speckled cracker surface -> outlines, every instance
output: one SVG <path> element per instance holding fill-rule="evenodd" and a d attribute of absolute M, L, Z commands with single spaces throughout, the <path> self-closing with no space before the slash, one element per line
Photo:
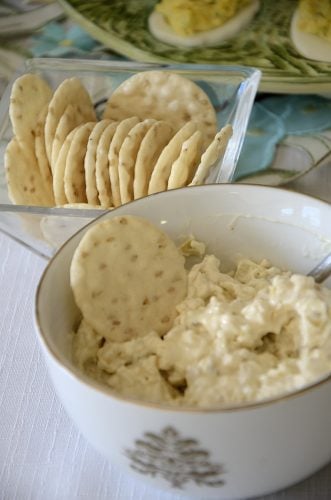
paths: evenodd
<path fill-rule="evenodd" d="M 208 175 L 210 169 L 216 162 L 221 160 L 226 150 L 229 141 L 232 135 L 233 130 L 231 125 L 226 125 L 218 132 L 212 142 L 202 156 L 199 164 L 190 185 L 199 185 L 203 183 Z"/>
<path fill-rule="evenodd" d="M 134 171 L 133 191 L 134 195 L 134 199 L 137 199 L 147 195 L 149 182 L 152 172 L 159 157 L 163 149 L 171 138 L 173 134 L 173 129 L 171 125 L 163 121 L 158 121 L 152 125 L 152 127 L 148 130 L 141 143 L 137 156 Z"/>
<path fill-rule="evenodd" d="M 197 85 L 193 81 L 172 72 L 152 70 L 138 73 L 125 81 L 113 92 L 108 101 L 103 117 L 118 120 L 135 115 L 141 119 L 152 118 L 167 121 L 177 130 L 190 121 L 195 121 L 203 136 L 204 149 L 209 145 L 215 136 L 217 120 L 215 111 L 206 93 Z"/>
<path fill-rule="evenodd" d="M 102 207 L 107 208 L 111 207 L 113 204 L 112 197 L 112 193 L 109 173 L 108 154 L 112 140 L 117 128 L 118 124 L 117 122 L 111 122 L 104 130 L 97 145 L 96 158 L 96 184 L 100 203 Z"/>
<path fill-rule="evenodd" d="M 10 98 L 9 113 L 14 133 L 20 142 L 30 144 L 34 143 L 35 132 L 39 116 L 42 110 L 50 102 L 52 95 L 52 90 L 42 78 L 35 74 L 25 74 L 15 80 L 12 89 Z"/>
<path fill-rule="evenodd" d="M 71 265 L 70 278 L 75 300 L 85 319 L 97 332 L 107 339 L 120 342 L 145 335 L 153 330 L 161 336 L 170 328 L 176 315 L 176 307 L 186 295 L 187 283 L 187 273 L 184 267 L 184 259 L 174 243 L 168 236 L 146 220 L 135 216 L 128 215 L 115 217 L 95 224 L 85 233 L 74 254 Z"/>
<path fill-rule="evenodd" d="M 47 156 L 50 162 L 52 161 L 52 146 L 59 121 L 68 105 L 73 105 L 84 119 L 84 121 L 95 121 L 96 117 L 91 99 L 86 89 L 77 77 L 73 77 L 65 80 L 57 87 L 49 104 L 48 112 L 45 124 L 45 139 Z"/>
<path fill-rule="evenodd" d="M 100 138 L 102 134 L 105 129 L 111 122 L 110 120 L 100 120 L 94 127 L 90 135 L 88 140 L 86 153 L 84 161 L 85 176 L 86 192 L 88 204 L 89 203 L 93 205 L 98 205 L 99 201 L 97 188 L 96 181 L 96 160 L 97 148 Z"/>
<path fill-rule="evenodd" d="M 87 143 L 91 132 L 96 123 L 93 122 L 89 122 L 79 126 L 72 139 L 65 162 L 64 181 L 64 188 L 66 197 L 69 203 L 78 203 L 87 201 L 86 192 L 84 162 L 87 147 Z"/>
<path fill-rule="evenodd" d="M 53 142 L 51 146 L 51 158 L 50 163 L 52 170 L 57 160 L 59 153 L 64 142 L 67 136 L 72 130 L 85 121 L 84 118 L 75 106 L 69 104 L 65 109 L 56 127 L 55 134 Z"/>
<path fill-rule="evenodd" d="M 133 192 L 134 172 L 137 156 L 141 143 L 147 132 L 156 121 L 152 119 L 147 119 L 136 124 L 130 131 L 123 142 L 119 152 L 118 170 L 119 174 L 119 182 L 121 203 L 123 204 L 132 201 L 134 198 Z"/>
<path fill-rule="evenodd" d="M 111 185 L 113 205 L 116 207 L 121 205 L 120 189 L 119 180 L 119 152 L 124 141 L 130 131 L 139 121 L 137 117 L 133 117 L 122 120 L 117 127 L 109 148 L 108 155 L 109 176 Z"/>
<path fill-rule="evenodd" d="M 15 136 L 8 144 L 5 153 L 5 167 L 8 189 L 8 193 L 10 198 L 13 203 L 24 205 L 45 206 L 51 206 L 53 201 L 49 198 L 49 194 L 45 189 L 44 183 L 40 173 L 36 157 L 32 151 L 28 148 L 24 148 Z"/>
<path fill-rule="evenodd" d="M 77 131 L 82 126 L 80 125 L 74 129 L 70 132 L 62 146 L 58 157 L 56 162 L 54 166 L 53 175 L 53 189 L 55 201 L 56 205 L 63 205 L 69 203 L 65 193 L 64 182 L 64 176 L 67 156 L 71 145 L 72 140 L 74 136 Z"/>
<path fill-rule="evenodd" d="M 152 194 L 158 192 L 167 190 L 168 181 L 171 171 L 172 166 L 173 164 L 180 154 L 183 142 L 189 138 L 197 129 L 197 125 L 191 121 L 187 123 L 180 129 L 176 133 L 164 148 L 159 157 L 152 172 L 148 188 L 148 194 Z"/>
<path fill-rule="evenodd" d="M 183 143 L 179 157 L 175 161 L 172 166 L 167 188 L 172 189 L 182 187 L 191 181 L 199 162 L 201 155 L 201 133 L 198 129 L 194 134 Z"/>
<path fill-rule="evenodd" d="M 35 131 L 35 150 L 34 150 L 37 162 L 41 176 L 43 180 L 45 192 L 48 196 L 50 205 L 53 206 L 55 202 L 53 193 L 52 182 L 53 182 L 51 168 L 47 158 L 45 142 L 44 129 L 45 120 L 47 112 L 47 105 L 46 104 L 39 115 Z"/>

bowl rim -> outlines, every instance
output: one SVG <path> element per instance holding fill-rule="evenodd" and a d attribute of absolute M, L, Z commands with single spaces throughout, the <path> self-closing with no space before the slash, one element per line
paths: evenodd
<path fill-rule="evenodd" d="M 41 312 L 39 308 L 43 284 L 49 269 L 65 247 L 80 233 L 87 230 L 87 228 L 111 213 L 111 217 L 116 216 L 117 210 L 125 205 L 121 205 L 110 212 L 103 212 L 76 232 L 62 244 L 46 265 L 39 280 L 35 294 L 34 307 L 34 321 L 37 337 L 44 351 L 58 367 L 63 372 L 77 383 L 110 399 L 114 399 L 119 402 L 166 412 L 177 412 L 185 414 L 207 414 L 239 412 L 247 411 L 273 405 L 299 397 L 308 392 L 312 391 L 316 388 L 331 382 L 331 371 L 318 377 L 315 381 L 306 384 L 296 389 L 278 395 L 256 401 L 233 404 L 228 404 L 208 407 L 184 406 L 153 402 L 132 397 L 124 396 L 83 373 L 79 368 L 63 361 L 51 347 L 41 326 Z M 302 193 L 283 188 L 253 184 L 214 183 L 214 184 L 190 186 L 175 189 L 171 191 L 194 189 L 206 190 L 211 189 L 227 189 L 231 188 L 242 190 L 256 190 L 268 192 L 280 192 L 286 195 L 293 194 L 296 198 L 309 200 L 322 206 L 331 212 L 331 204 L 324 200 Z M 147 197 L 161 196 L 169 191 L 155 193 Z M 142 203 L 143 197 L 125 204 Z"/>

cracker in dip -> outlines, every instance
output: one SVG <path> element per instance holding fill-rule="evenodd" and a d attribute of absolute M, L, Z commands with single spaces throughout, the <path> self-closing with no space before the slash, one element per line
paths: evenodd
<path fill-rule="evenodd" d="M 258 263 L 248 259 L 241 259 L 230 274 L 222 272 L 220 262 L 216 256 L 207 254 L 186 273 L 185 295 L 177 304 L 171 325 L 161 332 L 157 325 L 153 328 L 145 322 L 139 324 L 139 334 L 133 333 L 125 337 L 108 324 L 102 323 L 101 329 L 95 320 L 100 304 L 87 314 L 82 308 L 84 319 L 74 336 L 73 347 L 74 361 L 80 369 L 121 395 L 139 400 L 189 407 L 211 408 L 255 402 L 283 395 L 313 382 L 331 371 L 331 291 L 315 283 L 313 278 L 278 269 L 265 260 Z M 135 282 L 139 283 L 139 294 L 143 292 L 145 285 L 152 293 L 153 283 L 146 283 L 145 275 L 136 269 Z M 190 258 L 195 248 L 204 251 L 203 245 L 193 245 L 187 241 L 182 244 L 183 252 Z M 124 273 L 127 268 L 125 258 L 117 262 L 116 273 Z M 129 279 L 126 284 L 122 281 L 122 292 L 132 289 Z M 110 293 L 115 284 L 108 280 L 106 294 Z M 139 317 L 141 309 L 138 299 L 134 320 Z M 165 269 L 172 268 L 172 264 L 164 259 Z M 149 252 L 152 252 L 153 241 L 149 242 Z M 85 280 L 84 295 L 88 285 Z M 93 265 L 97 269 L 97 260 Z"/>

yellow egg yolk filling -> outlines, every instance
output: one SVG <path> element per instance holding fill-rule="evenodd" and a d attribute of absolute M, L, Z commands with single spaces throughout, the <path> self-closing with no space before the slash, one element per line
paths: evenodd
<path fill-rule="evenodd" d="M 253 2 L 251 0 L 162 0 L 156 6 L 156 11 L 163 15 L 167 22 L 177 35 L 187 36 L 216 28 L 223 25 L 237 14 L 241 10 Z"/>
<path fill-rule="evenodd" d="M 300 0 L 299 5 L 299 13 L 298 28 L 302 31 L 316 35 L 331 42 L 331 0 Z"/>

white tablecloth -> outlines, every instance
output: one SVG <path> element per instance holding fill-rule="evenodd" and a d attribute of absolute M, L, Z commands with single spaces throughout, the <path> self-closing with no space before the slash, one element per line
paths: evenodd
<path fill-rule="evenodd" d="M 0 500 L 178 500 L 182 498 L 175 492 L 160 492 L 147 487 L 125 475 L 95 452 L 77 431 L 65 413 L 53 391 L 34 332 L 33 319 L 34 294 L 38 281 L 46 262 L 0 232 L 0 442 Z M 331 498 L 331 464 L 307 480 L 283 492 L 269 496 L 268 500 L 326 500 Z M 296 182 L 292 187 L 331 200 L 331 170 L 329 166 L 317 171 Z"/>

